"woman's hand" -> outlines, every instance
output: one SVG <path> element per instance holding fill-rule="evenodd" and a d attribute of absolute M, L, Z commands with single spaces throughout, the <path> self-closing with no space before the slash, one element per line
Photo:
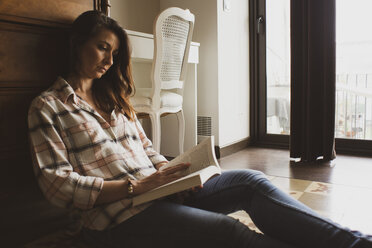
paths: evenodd
<path fill-rule="evenodd" d="M 183 163 L 162 170 L 158 170 L 153 174 L 141 180 L 133 181 L 131 181 L 133 186 L 134 195 L 138 195 L 165 184 L 178 179 L 182 177 L 183 175 L 181 172 L 187 169 L 190 165 L 189 163 Z"/>

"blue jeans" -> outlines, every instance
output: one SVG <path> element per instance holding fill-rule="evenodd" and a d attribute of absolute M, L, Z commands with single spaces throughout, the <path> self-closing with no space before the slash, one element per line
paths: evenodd
<path fill-rule="evenodd" d="M 200 191 L 193 193 L 181 204 L 165 200 L 158 201 L 144 211 L 113 228 L 103 231 L 84 230 L 84 236 L 92 243 L 99 247 L 156 247 L 187 248 L 210 247 L 217 248 L 222 247 L 243 248 L 300 248 L 304 247 L 313 248 L 372 248 L 372 240 L 358 232 L 353 232 L 321 217 L 312 210 L 280 190 L 269 181 L 261 172 L 250 170 L 234 170 L 224 172 L 219 176 L 208 181 Z M 245 210 L 250 216 L 256 225 L 264 234 L 254 232 L 238 221 L 225 215 L 239 210 Z"/>

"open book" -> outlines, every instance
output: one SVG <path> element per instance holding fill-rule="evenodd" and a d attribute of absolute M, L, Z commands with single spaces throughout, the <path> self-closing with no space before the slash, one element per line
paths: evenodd
<path fill-rule="evenodd" d="M 214 136 L 205 139 L 200 143 L 174 159 L 159 169 L 162 169 L 182 163 L 191 163 L 190 167 L 184 171 L 184 176 L 181 178 L 161 186 L 137 196 L 133 197 L 133 206 L 135 206 L 150 201 L 195 187 L 202 185 L 213 176 L 221 174 L 221 170 L 215 155 L 214 148 Z"/>

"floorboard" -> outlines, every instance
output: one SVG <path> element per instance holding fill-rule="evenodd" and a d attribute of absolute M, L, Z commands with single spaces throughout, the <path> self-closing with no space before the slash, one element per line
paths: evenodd
<path fill-rule="evenodd" d="M 268 175 L 284 177 L 296 179 L 310 180 L 331 183 L 343 184 L 353 186 L 368 187 L 372 187 L 372 158 L 341 155 L 337 155 L 336 159 L 330 162 L 324 162 L 320 161 L 313 163 L 305 163 L 290 161 L 288 150 L 262 148 L 250 147 L 228 156 L 221 158 L 220 161 L 221 167 L 226 169 L 237 168 L 246 168 L 259 170 Z"/>

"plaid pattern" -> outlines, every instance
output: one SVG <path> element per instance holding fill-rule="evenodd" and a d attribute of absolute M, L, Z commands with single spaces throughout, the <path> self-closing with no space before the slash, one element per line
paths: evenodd
<path fill-rule="evenodd" d="M 149 204 L 131 208 L 131 199 L 125 199 L 109 204 L 94 206 L 103 184 L 104 180 L 125 180 L 129 177 L 135 180 L 143 178 L 155 172 L 154 165 L 167 159 L 153 150 L 151 142 L 146 136 L 138 120 L 130 121 L 119 110 L 113 110 L 109 124 L 93 109 L 83 100 L 77 96 L 71 86 L 63 78 L 58 78 L 52 87 L 33 100 L 29 110 L 28 118 L 31 147 L 34 163 L 34 170 L 41 189 L 48 200 L 55 205 L 67 208 L 71 207 L 81 209 L 83 224 L 87 228 L 99 230 L 114 226 L 129 218 L 149 206 Z"/>

